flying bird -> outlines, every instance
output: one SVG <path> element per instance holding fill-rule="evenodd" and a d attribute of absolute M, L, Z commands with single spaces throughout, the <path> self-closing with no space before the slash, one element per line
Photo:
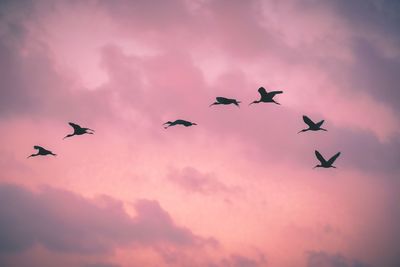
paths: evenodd
<path fill-rule="evenodd" d="M 63 139 L 74 136 L 75 135 L 92 134 L 94 134 L 94 130 L 93 130 L 89 128 L 84 128 L 77 124 L 70 122 L 69 121 L 69 125 L 74 129 L 74 132 L 71 134 L 69 134 L 63 138 Z"/>
<path fill-rule="evenodd" d="M 38 156 L 40 155 L 41 156 L 51 155 L 55 156 L 57 155 L 53 153 L 53 152 L 42 147 L 37 145 L 36 144 L 33 148 L 39 151 L 35 154 L 32 154 L 26 158 L 28 158 Z"/>
<path fill-rule="evenodd" d="M 188 127 L 193 125 L 197 125 L 196 123 L 190 122 L 185 120 L 179 119 L 174 121 L 173 122 L 169 121 L 163 124 L 164 125 L 168 124 L 168 126 L 164 127 L 166 129 L 171 126 L 180 125 L 184 125 L 182 126 Z"/>
<path fill-rule="evenodd" d="M 321 164 L 315 166 L 314 168 L 320 167 L 327 168 L 336 168 L 336 167 L 332 165 L 339 156 L 342 153 L 340 152 L 339 152 L 333 156 L 327 161 L 324 158 L 317 150 L 315 150 L 315 154 L 318 160 L 319 160 Z"/>
<path fill-rule="evenodd" d="M 233 104 L 239 107 L 239 103 L 240 103 L 242 102 L 235 100 L 237 99 L 231 99 L 223 97 L 216 97 L 216 102 L 212 103 L 210 106 L 210 107 L 214 105 L 226 105 Z"/>
<path fill-rule="evenodd" d="M 319 121 L 321 122 L 315 123 L 308 117 L 304 115 L 303 116 L 303 121 L 310 127 L 302 130 L 297 133 L 305 132 L 310 130 L 312 131 L 316 131 L 320 130 L 327 131 L 326 129 L 322 128 L 321 127 L 324 122 L 324 120 Z"/>
<path fill-rule="evenodd" d="M 271 102 L 279 105 L 281 104 L 277 102 L 273 99 L 276 94 L 281 94 L 284 92 L 282 91 L 275 91 L 267 92 L 265 88 L 264 87 L 260 87 L 258 90 L 258 91 L 260 95 L 260 99 L 252 102 L 249 105 L 262 102 L 266 103 L 270 103 Z"/>

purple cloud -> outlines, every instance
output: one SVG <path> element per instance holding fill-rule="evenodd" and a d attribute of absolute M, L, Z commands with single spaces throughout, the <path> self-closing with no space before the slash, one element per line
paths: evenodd
<path fill-rule="evenodd" d="M 88 199 L 69 191 L 51 188 L 48 187 L 36 193 L 15 185 L 0 185 L 0 252 L 15 252 L 25 250 L 36 244 L 41 244 L 49 250 L 72 253 L 101 253 L 111 251 L 114 247 L 135 244 L 146 246 L 170 245 L 180 247 L 188 247 L 204 245 L 211 241 L 195 235 L 188 229 L 176 225 L 168 213 L 159 206 L 158 202 L 143 199 L 136 202 L 135 206 L 137 214 L 134 218 L 125 212 L 121 202 L 108 197 L 103 197 L 97 201 Z"/>
<path fill-rule="evenodd" d="M 307 267 L 372 267 L 371 265 L 363 263 L 357 260 L 348 259 L 340 254 L 331 254 L 321 251 L 310 251 L 309 253 L 308 251 Z"/>

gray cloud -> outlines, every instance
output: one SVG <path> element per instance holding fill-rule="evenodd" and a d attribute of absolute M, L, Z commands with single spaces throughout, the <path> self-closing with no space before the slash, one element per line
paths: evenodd
<path fill-rule="evenodd" d="M 307 267 L 372 267 L 371 265 L 367 264 L 364 263 L 357 260 L 348 259 L 340 254 L 331 254 L 321 251 L 310 251 L 309 253 L 308 251 Z"/>
<path fill-rule="evenodd" d="M 109 263 L 92 263 L 88 264 L 85 264 L 80 267 L 120 267 L 120 265 L 113 264 Z"/>
<path fill-rule="evenodd" d="M 207 264 L 207 267 L 263 267 L 268 265 L 267 262 L 266 258 L 264 254 L 261 254 L 254 258 L 243 256 L 239 254 L 231 254 L 230 256 L 225 258 L 221 260 L 217 263 L 211 263 Z"/>
<path fill-rule="evenodd" d="M 189 229 L 176 225 L 168 213 L 162 209 L 157 201 L 143 200 L 137 201 L 135 205 L 137 216 L 131 217 L 125 212 L 121 203 L 108 197 L 103 197 L 97 200 L 90 200 L 68 191 L 51 188 L 45 188 L 37 194 L 18 186 L 12 185 L 0 185 L 0 252 L 16 252 L 25 250 L 36 244 L 41 244 L 49 250 L 72 253 L 103 253 L 111 250 L 116 246 L 135 244 L 146 246 L 170 245 L 175 246 L 190 247 L 204 245 L 211 241 L 194 235 Z"/>

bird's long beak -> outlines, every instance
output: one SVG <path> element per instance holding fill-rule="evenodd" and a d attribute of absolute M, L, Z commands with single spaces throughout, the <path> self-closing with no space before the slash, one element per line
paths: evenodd
<path fill-rule="evenodd" d="M 312 168 L 314 169 L 318 167 L 319 166 L 317 165 Z"/>
<path fill-rule="evenodd" d="M 298 134 L 304 131 L 305 130 L 301 130 L 296 134 Z"/>
<path fill-rule="evenodd" d="M 250 103 L 249 106 L 257 102 L 254 101 Z"/>

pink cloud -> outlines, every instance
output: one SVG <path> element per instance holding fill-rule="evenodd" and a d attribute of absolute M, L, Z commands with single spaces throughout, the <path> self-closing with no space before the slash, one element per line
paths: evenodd
<path fill-rule="evenodd" d="M 50 254 L 67 265 L 107 263 L 128 266 L 133 261 L 129 246 L 136 246 L 142 266 L 159 266 L 166 263 L 187 266 L 192 259 L 199 266 L 258 266 L 307 266 L 305 251 L 328 251 L 320 257 L 323 264 L 332 264 L 332 252 L 347 256 L 343 263 L 351 266 L 353 258 L 379 267 L 394 263 L 397 253 L 398 195 L 399 128 L 397 95 L 399 55 L 396 5 L 389 1 L 380 5 L 372 1 L 317 3 L 306 1 L 175 1 L 154 3 L 143 1 L 34 2 L 26 5 L 10 2 L 0 3 L 0 79 L 0 129 L 2 133 L 0 180 L 34 188 L 42 184 L 62 189 L 46 189 L 35 193 L 22 189 L 22 195 L 31 200 L 20 206 L 28 214 L 45 212 L 58 231 L 46 231 L 38 226 L 20 245 L 17 234 L 7 236 L 21 246 L 29 247 L 26 258 Z M 259 97 L 257 90 L 259 86 L 285 91 L 278 99 L 282 106 L 262 104 L 250 106 L 246 105 Z M 336 170 L 310 170 L 316 163 L 315 148 L 328 155 L 341 151 Z M 83 260 L 54 254 L 54 243 L 62 251 L 76 247 L 88 251 L 106 251 L 103 257 Z M 297 134 L 304 126 L 302 114 L 325 122 L 328 132 Z M 95 135 L 61 140 L 70 130 L 68 120 L 96 129 Z M 57 158 L 25 159 L 36 143 L 56 151 Z M 209 242 L 201 236 L 213 236 L 221 246 L 215 254 L 183 248 Z M 197 127 L 163 129 L 161 123 L 178 118 L 187 119 L 198 123 Z M 208 107 L 217 96 L 233 97 L 243 101 L 240 108 L 228 106 Z M 21 215 L 11 208 L 7 214 L 17 220 Z M 110 195 L 110 199 L 91 199 L 98 194 Z M 32 245 L 38 235 L 42 249 Z M 74 233 L 73 237 L 62 235 L 63 229 Z M 372 239 L 381 249 L 373 250 Z M 333 230 L 328 233 L 324 229 L 328 224 Z M 8 257 L 9 262 L 19 262 L 16 258 Z M 154 248 L 155 242 L 166 246 Z M 259 255 L 252 248 L 262 248 Z"/>

